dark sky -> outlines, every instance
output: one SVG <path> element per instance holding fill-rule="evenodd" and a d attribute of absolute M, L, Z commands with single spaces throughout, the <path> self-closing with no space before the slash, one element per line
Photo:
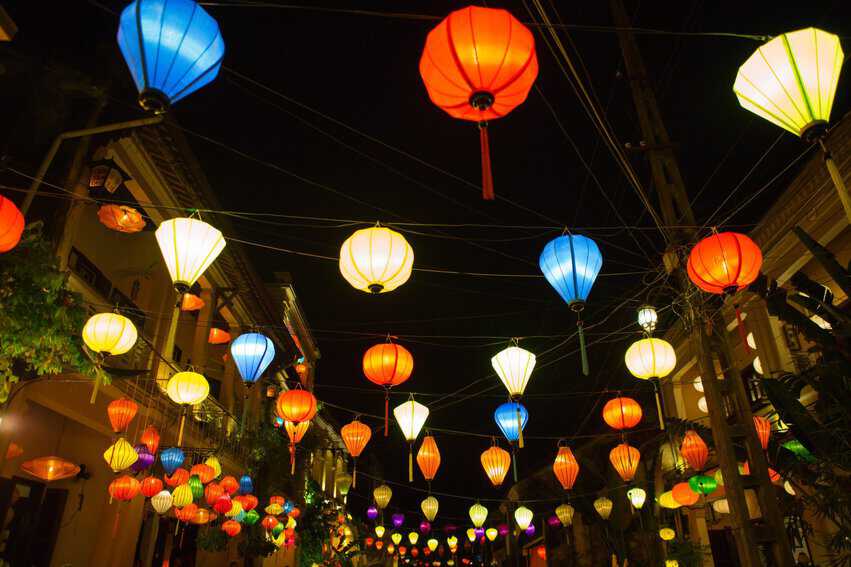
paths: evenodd
<path fill-rule="evenodd" d="M 365 221 L 521 225 L 527 229 L 403 227 L 416 255 L 416 266 L 477 272 L 537 274 L 537 258 L 544 244 L 568 226 L 597 240 L 604 257 L 603 272 L 593 290 L 584 316 L 590 329 L 591 377 L 580 374 L 576 340 L 563 341 L 574 328 L 574 315 L 543 279 L 475 277 L 418 272 L 400 289 L 377 298 L 354 290 L 340 277 L 336 263 L 253 248 L 247 249 L 262 275 L 289 270 L 322 352 L 316 390 L 318 398 L 362 412 L 381 413 L 384 396 L 361 375 L 362 351 L 390 332 L 415 354 L 415 374 L 400 390 L 418 392 L 417 400 L 434 406 L 428 425 L 498 435 L 491 413 L 506 398 L 503 387 L 491 373 L 489 358 L 506 345 L 508 336 L 529 337 L 521 345 L 542 355 L 527 392 L 528 434 L 568 438 L 602 431 L 600 390 L 637 387 L 621 360 L 637 329 L 628 326 L 660 270 L 663 242 L 598 137 L 538 34 L 539 88 L 599 180 L 607 199 L 588 174 L 539 93 L 490 128 L 496 193 L 514 202 L 482 202 L 477 185 L 480 173 L 476 127 L 450 118 L 429 102 L 417 70 L 424 38 L 436 21 L 305 9 L 280 9 L 229 5 L 207 7 L 218 20 L 227 45 L 224 71 L 214 83 L 178 103 L 172 112 L 181 126 L 222 143 L 216 145 L 190 133 L 189 140 L 223 205 L 230 210 Z M 780 130 L 740 109 L 731 90 L 736 70 L 758 44 L 748 39 L 649 34 L 638 39 L 700 223 L 722 219 L 803 150 L 800 141 L 786 134 L 717 215 L 712 214 L 779 135 Z M 114 41 L 116 18 L 95 4 L 78 0 L 58 3 L 18 2 L 6 6 L 21 30 L 12 50 L 46 64 L 60 63 L 110 83 L 114 117 L 139 117 L 132 84 Z M 849 11 L 839 2 L 626 2 L 636 26 L 675 31 L 775 34 L 813 24 L 846 36 Z M 641 141 L 615 33 L 573 30 L 560 36 L 574 55 L 578 54 L 621 142 Z M 233 220 L 240 238 L 316 254 L 335 256 L 341 243 L 357 227 L 329 221 Z M 496 497 L 477 460 L 489 440 L 438 434 L 443 463 L 433 488 L 450 493 Z M 405 481 L 407 450 L 394 426 L 389 443 L 377 434 L 366 451 L 380 456 L 390 480 Z M 567 24 L 612 26 L 607 2 L 560 2 L 558 16 Z M 442 16 L 465 4 L 454 2 L 369 2 L 368 10 Z M 552 462 L 557 442 L 531 439 L 518 460 L 521 474 Z M 779 184 L 734 216 L 730 223 L 752 225 L 783 186 Z M 414 511 L 423 495 L 395 487 L 393 504 Z M 457 396 L 433 402 L 469 383 L 476 398 L 442 408 Z M 847 79 L 840 84 L 833 115 L 836 120 L 848 111 Z M 442 513 L 465 517 L 469 502 L 441 499 Z M 520 0 L 488 4 L 507 8 L 523 21 L 530 20 Z M 634 153 L 633 164 L 656 202 L 642 155 Z M 362 2 L 304 2 L 342 10 L 366 8 Z M 635 395 L 651 414 L 652 400 L 645 385 Z M 625 230 L 609 202 L 628 225 L 646 229 Z M 332 414 L 343 424 L 352 415 L 337 411 Z M 295 100 L 334 119 L 330 120 L 297 105 Z M 585 488 L 598 489 L 602 483 L 590 477 Z M 350 500 L 357 509 L 365 500 L 355 494 Z M 4 140 L 6 148 L 14 154 L 15 140 Z M 364 495 L 371 486 L 363 481 L 357 491 Z M 122 4 L 106 1 L 117 12 Z"/>

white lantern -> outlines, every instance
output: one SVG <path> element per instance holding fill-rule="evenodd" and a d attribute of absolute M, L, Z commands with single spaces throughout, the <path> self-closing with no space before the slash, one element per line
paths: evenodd
<path fill-rule="evenodd" d="M 176 218 L 162 222 L 155 233 L 156 238 L 172 280 L 178 291 L 184 292 L 190 288 L 225 248 L 226 242 L 220 231 L 199 219 L 191 218 Z"/>
<path fill-rule="evenodd" d="M 531 352 L 517 346 L 510 346 L 492 357 L 491 362 L 495 372 L 505 386 L 510 396 L 514 398 L 521 396 L 524 392 L 536 363 L 536 356 Z"/>
<path fill-rule="evenodd" d="M 415 441 L 423 426 L 429 414 L 428 408 L 414 400 L 409 400 L 394 408 L 394 416 L 405 438 L 409 443 Z"/>
<path fill-rule="evenodd" d="M 756 372 L 760 375 L 764 374 L 763 373 L 763 368 L 759 357 L 755 357 L 754 361 L 753 362 L 753 367 Z"/>
<path fill-rule="evenodd" d="M 339 269 L 344 278 L 356 289 L 375 294 L 392 291 L 406 282 L 411 275 L 414 256 L 412 248 L 401 234 L 388 228 L 376 226 L 370 228 L 358 230 L 344 242 L 340 250 Z"/>
<path fill-rule="evenodd" d="M 658 315 L 654 307 L 649 305 L 644 305 L 638 308 L 637 319 L 638 323 L 648 334 L 653 332 L 656 327 L 658 319 Z"/>
<path fill-rule="evenodd" d="M 708 413 L 708 408 L 707 401 L 704 395 L 698 399 L 697 406 L 700 411 L 704 413 Z"/>
<path fill-rule="evenodd" d="M 635 509 L 641 509 L 645 503 L 646 497 L 646 493 L 642 488 L 634 487 L 627 491 L 627 496 L 631 503 Z"/>
<path fill-rule="evenodd" d="M 481 527 L 487 518 L 488 514 L 488 509 L 479 503 L 478 502 L 470 507 L 469 511 L 469 515 L 475 527 Z"/>
<path fill-rule="evenodd" d="M 694 379 L 693 384 L 694 389 L 699 392 L 704 392 L 704 387 L 702 383 L 702 378 L 699 376 Z"/>
<path fill-rule="evenodd" d="M 173 499 L 171 493 L 167 490 L 162 490 L 151 498 L 151 503 L 154 509 L 158 514 L 163 515 L 171 508 Z"/>
<path fill-rule="evenodd" d="M 746 342 L 750 349 L 756 349 L 756 343 L 755 338 L 753 332 L 749 332 L 746 337 Z"/>
<path fill-rule="evenodd" d="M 664 340 L 655 338 L 647 338 L 634 342 L 625 353 L 625 363 L 630 373 L 635 377 L 640 379 L 663 378 L 672 372 L 676 366 L 676 354 L 671 344 Z"/>
<path fill-rule="evenodd" d="M 515 520 L 520 530 L 524 531 L 528 528 L 531 523 L 533 519 L 533 512 L 525 506 L 521 506 L 516 509 L 514 514 Z"/>

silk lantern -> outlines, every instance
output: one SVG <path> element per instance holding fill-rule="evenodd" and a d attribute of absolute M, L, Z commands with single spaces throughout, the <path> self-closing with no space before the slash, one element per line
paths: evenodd
<path fill-rule="evenodd" d="M 771 432 L 771 421 L 761 416 L 754 415 L 753 420 L 757 435 L 763 450 L 767 450 Z"/>
<path fill-rule="evenodd" d="M 227 520 L 222 524 L 221 528 L 228 536 L 233 537 L 237 536 L 241 531 L 241 525 L 234 520 Z"/>
<path fill-rule="evenodd" d="M 604 496 L 600 496 L 602 497 L 597 498 L 593 503 L 594 508 L 603 520 L 608 520 L 611 514 L 613 506 L 613 502 L 608 498 Z"/>
<path fill-rule="evenodd" d="M 197 501 L 203 498 L 204 494 L 204 488 L 202 483 L 200 479 L 197 475 L 190 475 L 187 483 L 190 487 L 193 496 L 193 500 Z"/>
<path fill-rule="evenodd" d="M 80 466 L 58 456 L 44 456 L 23 462 L 20 467 L 24 472 L 42 480 L 47 483 L 73 477 L 80 473 Z"/>
<path fill-rule="evenodd" d="M 488 509 L 484 506 L 477 502 L 469 508 L 469 516 L 472 522 L 475 527 L 481 527 L 486 520 L 488 515 Z"/>
<path fill-rule="evenodd" d="M 228 495 L 232 495 L 238 491 L 239 485 L 237 479 L 231 475 L 227 475 L 220 480 L 220 485 Z"/>
<path fill-rule="evenodd" d="M 145 444 L 151 454 L 156 455 L 159 447 L 160 435 L 156 427 L 150 424 L 144 431 L 140 437 L 140 442 Z"/>
<path fill-rule="evenodd" d="M 259 501 L 255 495 L 251 494 L 242 495 L 241 502 L 244 511 L 249 512 L 255 509 L 259 505 Z"/>
<path fill-rule="evenodd" d="M 225 45 L 216 20 L 193 0 L 135 0 L 122 10 L 117 36 L 117 42 L 139 92 L 139 103 L 144 109 L 158 113 L 165 112 L 171 105 L 215 79 L 223 61 Z"/>
<path fill-rule="evenodd" d="M 377 507 L 382 510 L 386 508 L 390 501 L 392 496 L 392 491 L 390 487 L 385 484 L 382 484 L 374 489 L 373 494 Z"/>
<path fill-rule="evenodd" d="M 659 537 L 664 541 L 669 541 L 673 540 L 676 536 L 676 532 L 672 529 L 668 527 L 664 527 L 659 530 Z"/>
<path fill-rule="evenodd" d="M 279 417 L 296 425 L 310 421 L 315 415 L 317 411 L 317 402 L 313 394 L 300 388 L 296 388 L 280 393 L 277 399 L 276 406 L 276 410 Z M 291 440 L 291 474 L 295 474 L 295 445 L 297 444 L 293 437 Z"/>
<path fill-rule="evenodd" d="M 371 347 L 365 352 L 362 363 L 363 372 L 367 379 L 385 389 L 385 415 L 384 436 L 388 437 L 389 395 L 390 389 L 405 382 L 412 374 L 414 363 L 412 354 L 404 347 L 389 340 L 385 343 L 378 344 Z"/>
<path fill-rule="evenodd" d="M 663 339 L 651 338 L 645 338 L 633 343 L 627 350 L 624 357 L 627 368 L 634 377 L 645 380 L 653 378 L 655 400 L 660 429 L 664 430 L 665 426 L 658 381 L 671 373 L 676 366 L 676 354 L 672 345 Z"/>
<path fill-rule="evenodd" d="M 646 491 L 638 487 L 633 487 L 627 491 L 627 496 L 630 502 L 635 509 L 640 510 L 643 506 L 646 500 Z"/>
<path fill-rule="evenodd" d="M 212 481 L 215 477 L 215 470 L 211 466 L 204 463 L 199 463 L 192 466 L 190 470 L 190 475 L 194 475 L 198 476 L 201 483 L 206 485 Z"/>
<path fill-rule="evenodd" d="M 427 520 L 423 520 L 420 522 L 419 529 L 420 533 L 424 535 L 430 533 L 431 529 L 431 523 Z"/>
<path fill-rule="evenodd" d="M 505 116 L 525 100 L 539 71 L 532 32 L 505 10 L 474 6 L 470 6 L 451 13 L 429 32 L 419 66 L 420 73 L 431 101 L 454 118 L 476 122 L 479 126 L 482 163 L 482 186 L 484 199 L 493 200 L 494 195 L 487 127 L 489 121 Z"/>
<path fill-rule="evenodd" d="M 177 444 L 182 445 L 183 434 L 186 416 L 185 407 L 190 406 L 195 406 L 201 403 L 208 397 L 210 389 L 209 384 L 204 376 L 198 373 L 191 371 L 184 371 L 173 374 L 166 384 L 166 392 L 169 398 L 184 409 L 181 416 Z"/>
<path fill-rule="evenodd" d="M 494 420 L 508 442 L 513 443 L 518 441 L 528 421 L 529 415 L 527 410 L 523 405 L 518 402 L 506 402 L 497 407 L 494 413 Z M 517 417 L 518 413 L 520 414 L 520 420 L 519 425 Z"/>
<path fill-rule="evenodd" d="M 245 516 L 243 519 L 243 523 L 246 525 L 253 526 L 259 521 L 260 517 L 256 510 L 249 510 L 245 512 Z"/>
<path fill-rule="evenodd" d="M 396 545 L 399 545 L 402 539 L 402 535 L 397 532 L 395 532 L 391 534 L 390 538 L 392 542 Z"/>
<path fill-rule="evenodd" d="M 378 538 L 382 538 L 386 530 L 385 530 L 384 526 L 380 525 L 377 525 L 374 530 L 376 535 Z"/>
<path fill-rule="evenodd" d="M 695 475 L 688 480 L 689 486 L 694 492 L 704 495 L 710 494 L 718 488 L 718 484 L 714 477 L 705 475 Z"/>
<path fill-rule="evenodd" d="M 25 224 L 23 215 L 16 205 L 10 200 L 0 195 L 0 253 L 8 252 L 17 246 L 21 238 Z"/>
<path fill-rule="evenodd" d="M 122 205 L 108 204 L 104 204 L 99 208 L 97 213 L 98 219 L 103 225 L 111 230 L 128 234 L 132 234 L 142 231 L 147 224 L 140 212 L 132 207 Z"/>
<path fill-rule="evenodd" d="M 135 326 L 130 319 L 117 313 L 100 313 L 94 315 L 87 320 L 82 331 L 82 338 L 86 346 L 97 355 L 96 364 L 96 378 L 91 397 L 90 404 L 95 402 L 102 376 L 100 368 L 103 359 L 107 356 L 118 356 L 131 350 L 137 341 L 138 333 Z"/>
<path fill-rule="evenodd" d="M 674 499 L 673 492 L 671 491 L 666 491 L 659 496 L 657 500 L 660 506 L 667 509 L 676 509 L 682 506 L 678 501 Z"/>
<path fill-rule="evenodd" d="M 466 532 L 467 537 L 468 539 L 471 543 L 475 541 L 476 539 L 476 533 L 475 528 L 469 528 Z"/>
<path fill-rule="evenodd" d="M 571 490 L 573 487 L 578 476 L 580 467 L 571 449 L 565 446 L 559 446 L 557 455 L 553 464 L 553 470 L 564 490 Z"/>
<path fill-rule="evenodd" d="M 358 230 L 345 240 L 340 249 L 339 268 L 344 279 L 356 289 L 373 294 L 390 292 L 402 285 L 409 279 L 412 271 L 414 256 L 411 246 L 401 234 L 389 228 L 378 226 Z"/>
<path fill-rule="evenodd" d="M 371 438 L 371 428 L 360 421 L 357 418 L 341 428 L 341 437 L 354 461 L 353 476 L 353 482 L 352 486 L 356 488 L 357 470 L 357 462 L 358 458 Z"/>
<path fill-rule="evenodd" d="M 261 333 L 253 332 L 242 334 L 231 343 L 230 352 L 244 383 L 249 386 L 254 384 L 262 375 L 274 359 L 275 355 L 275 348 L 272 340 Z"/>
<path fill-rule="evenodd" d="M 173 499 L 171 493 L 167 490 L 162 490 L 151 498 L 151 502 L 152 506 L 157 513 L 161 515 L 165 514 L 172 506 Z"/>
<path fill-rule="evenodd" d="M 696 431 L 692 430 L 687 430 L 684 437 L 680 450 L 680 452 L 686 460 L 691 468 L 697 471 L 702 471 L 709 456 L 709 450 L 707 445 Z"/>
<path fill-rule="evenodd" d="M 103 454 L 103 458 L 114 472 L 118 472 L 126 469 L 135 463 L 138 458 L 138 454 L 125 438 L 121 437 L 106 450 Z"/>
<path fill-rule="evenodd" d="M 610 451 L 609 459 L 613 466 L 620 476 L 625 482 L 629 482 L 634 478 L 640 459 L 640 451 L 624 442 L 618 445 Z"/>
<path fill-rule="evenodd" d="M 699 494 L 691 488 L 688 482 L 681 482 L 674 485 L 671 491 L 674 500 L 678 503 L 684 506 L 690 506 L 696 503 L 699 499 Z"/>
<path fill-rule="evenodd" d="M 421 509 L 424 515 L 429 521 L 433 522 L 438 512 L 439 506 L 439 502 L 436 498 L 432 496 L 427 496 L 421 503 Z"/>
<path fill-rule="evenodd" d="M 208 337 L 208 343 L 214 345 L 221 345 L 229 343 L 231 340 L 231 336 L 230 332 L 220 328 L 212 327 L 209 332 Z"/>
<path fill-rule="evenodd" d="M 652 334 L 656 327 L 658 320 L 658 315 L 656 309 L 650 305 L 643 305 L 637 309 L 637 321 L 639 325 L 648 335 Z"/>
<path fill-rule="evenodd" d="M 532 521 L 533 517 L 533 512 L 528 508 L 524 506 L 520 506 L 515 510 L 514 514 L 515 520 L 518 526 L 521 531 L 526 530 L 530 525 Z"/>
<path fill-rule="evenodd" d="M 523 394 L 527 386 L 536 363 L 536 357 L 533 353 L 517 346 L 515 340 L 515 344 L 504 349 L 491 358 L 492 367 L 506 388 L 512 400 L 517 401 Z M 514 406 L 518 432 L 518 447 L 524 448 L 521 405 Z"/>
<path fill-rule="evenodd" d="M 113 430 L 116 434 L 124 431 L 135 416 L 138 410 L 138 404 L 129 398 L 120 398 L 109 403 L 107 407 L 108 417 Z"/>
<path fill-rule="evenodd" d="M 568 234 L 556 238 L 547 243 L 539 258 L 539 266 L 546 279 L 573 311 L 577 313 L 577 330 L 580 346 L 581 361 L 583 375 L 589 375 L 589 367 L 581 314 L 589 294 L 602 266 L 602 256 L 596 243 L 588 237 Z"/>
<path fill-rule="evenodd" d="M 379 514 L 377 506 L 373 505 L 370 505 L 367 509 L 366 514 L 368 519 L 373 520 L 377 518 Z"/>
<path fill-rule="evenodd" d="M 174 470 L 174 472 L 170 475 L 165 475 L 165 481 L 167 485 L 171 487 L 175 487 L 188 482 L 190 476 L 189 471 L 181 467 Z"/>
<path fill-rule="evenodd" d="M 431 538 L 431 539 L 427 540 L 426 544 L 428 548 L 431 552 L 435 551 L 439 545 L 439 541 L 437 539 Z"/>
<path fill-rule="evenodd" d="M 394 416 L 402 432 L 404 437 L 409 444 L 409 457 L 408 462 L 409 482 L 413 482 L 413 443 L 416 439 L 428 416 L 429 412 L 428 408 L 412 398 L 393 409 Z"/>
<path fill-rule="evenodd" d="M 640 405 L 634 399 L 626 397 L 617 397 L 607 402 L 603 408 L 602 415 L 605 422 L 611 427 L 616 430 L 620 430 L 629 429 L 636 426 L 641 420 L 642 416 L 642 410 Z"/>
<path fill-rule="evenodd" d="M 148 476 L 142 480 L 140 487 L 141 492 L 146 498 L 151 498 L 163 490 L 163 482 L 159 478 L 152 476 Z"/>
<path fill-rule="evenodd" d="M 198 525 L 203 525 L 208 523 L 216 519 L 217 515 L 209 510 L 204 508 L 198 508 L 191 520 L 192 523 Z"/>
<path fill-rule="evenodd" d="M 488 528 L 485 532 L 485 536 L 487 537 L 488 541 L 493 542 L 498 536 L 498 530 L 495 528 Z"/>
<path fill-rule="evenodd" d="M 233 505 L 233 500 L 227 494 L 223 494 L 216 499 L 213 505 L 214 509 L 220 514 L 226 514 L 232 509 Z"/>
<path fill-rule="evenodd" d="M 430 482 L 434 479 L 441 462 L 441 455 L 434 437 L 427 434 L 424 438 L 416 457 L 417 463 L 425 479 Z"/>
<path fill-rule="evenodd" d="M 192 489 L 187 482 L 176 487 L 172 492 L 173 506 L 180 508 L 184 507 L 192 503 L 193 499 Z"/>
<path fill-rule="evenodd" d="M 156 239 L 174 285 L 179 293 L 185 293 L 214 261 L 225 247 L 226 243 L 220 231 L 200 219 L 183 217 L 163 221 L 155 232 Z"/>
<path fill-rule="evenodd" d="M 394 528 L 401 528 L 404 523 L 404 514 L 400 513 L 394 513 L 391 517 L 392 525 L 393 523 Z"/>
<path fill-rule="evenodd" d="M 177 447 L 171 447 L 173 448 L 165 449 L 160 455 L 160 460 L 163 468 L 168 475 L 173 474 L 175 470 L 181 466 L 185 459 L 185 455 L 181 449 Z"/>
<path fill-rule="evenodd" d="M 511 463 L 511 456 L 508 452 L 494 444 L 494 445 L 482 453 L 480 459 L 485 472 L 494 487 L 497 487 L 501 485 L 507 473 Z"/>
<path fill-rule="evenodd" d="M 211 506 L 215 506 L 217 500 L 225 494 L 224 490 L 218 483 L 212 482 L 205 487 L 204 495 L 206 503 Z"/>
<path fill-rule="evenodd" d="M 556 515 L 561 523 L 563 527 L 567 527 L 571 525 L 575 510 L 571 505 L 567 504 L 562 504 L 557 507 L 555 511 Z"/>
<path fill-rule="evenodd" d="M 252 480 L 250 476 L 246 474 L 241 476 L 239 480 L 239 489 L 242 494 L 245 495 L 252 493 L 254 489 Z"/>
<path fill-rule="evenodd" d="M 142 444 L 138 444 L 133 447 L 137 454 L 137 459 L 130 468 L 134 472 L 140 472 L 148 469 L 154 464 L 156 457 L 149 452 L 146 445 Z"/>

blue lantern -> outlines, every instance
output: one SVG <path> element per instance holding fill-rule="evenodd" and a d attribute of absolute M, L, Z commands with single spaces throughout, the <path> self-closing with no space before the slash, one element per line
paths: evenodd
<path fill-rule="evenodd" d="M 239 489 L 242 494 L 249 494 L 253 492 L 253 485 L 251 477 L 248 475 L 243 475 L 239 480 Z"/>
<path fill-rule="evenodd" d="M 525 427 L 528 421 L 528 412 L 526 408 L 518 402 L 508 402 L 499 406 L 494 413 L 494 418 L 497 425 L 509 443 L 513 443 L 518 441 L 521 432 Z"/>
<path fill-rule="evenodd" d="M 169 106 L 212 81 L 217 75 L 224 56 L 225 46 L 216 20 L 193 0 L 135 0 L 122 11 L 117 37 L 118 44 L 139 92 L 139 102 L 143 108 L 159 113 L 164 112 Z"/>
<path fill-rule="evenodd" d="M 185 459 L 184 452 L 179 448 L 173 447 L 163 450 L 160 454 L 160 458 L 163 468 L 168 475 L 172 475 L 176 469 L 182 465 Z"/>
<path fill-rule="evenodd" d="M 260 333 L 245 333 L 236 338 L 231 344 L 230 351 L 239 372 L 244 382 L 249 385 L 255 383 L 271 363 L 275 356 L 275 348 L 271 339 Z"/>
<path fill-rule="evenodd" d="M 295 504 L 292 500 L 286 499 L 283 508 L 285 514 L 289 514 L 294 508 Z"/>
<path fill-rule="evenodd" d="M 589 371 L 582 321 L 580 313 L 602 266 L 602 256 L 598 247 L 593 240 L 585 236 L 568 234 L 556 238 L 547 243 L 539 258 L 539 266 L 546 279 L 562 298 L 577 314 L 577 324 L 582 363 L 583 374 L 588 375 Z"/>

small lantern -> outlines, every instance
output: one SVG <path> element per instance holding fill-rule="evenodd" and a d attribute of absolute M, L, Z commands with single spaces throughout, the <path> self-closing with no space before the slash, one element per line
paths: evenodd
<path fill-rule="evenodd" d="M 629 429 L 636 426 L 641 420 L 642 416 L 642 410 L 640 405 L 634 399 L 626 397 L 617 397 L 607 402 L 604 407 L 602 412 L 603 420 L 611 427 L 616 430 L 620 430 Z"/>
<path fill-rule="evenodd" d="M 613 506 L 613 502 L 608 498 L 604 496 L 600 496 L 602 497 L 597 498 L 593 503 L 594 508 L 603 520 L 608 520 L 611 514 Z"/>
<path fill-rule="evenodd" d="M 510 397 L 514 399 L 521 397 L 527 386 L 536 362 L 536 355 L 518 346 L 511 346 L 494 355 L 491 360 L 492 367 L 506 388 Z"/>
<path fill-rule="evenodd" d="M 638 308 L 637 317 L 637 321 L 640 327 L 648 334 L 652 334 L 656 327 L 658 320 L 658 315 L 656 309 L 650 305 L 644 305 Z"/>
<path fill-rule="evenodd" d="M 632 505 L 635 509 L 640 510 L 643 506 L 646 500 L 646 493 L 643 489 L 636 487 L 627 490 L 627 496 L 630 501 Z"/>
<path fill-rule="evenodd" d="M 373 383 L 385 388 L 385 419 L 384 436 L 388 437 L 389 401 L 389 392 L 392 387 L 402 384 L 411 376 L 414 366 L 414 360 L 412 354 L 403 346 L 393 342 L 388 338 L 387 342 L 378 344 L 371 347 L 364 353 L 362 364 L 363 371 L 366 378 Z"/>
<path fill-rule="evenodd" d="M 109 484 L 108 489 L 111 498 L 121 501 L 127 501 L 131 500 L 139 493 L 141 486 L 137 479 L 128 475 L 124 475 L 115 479 Z"/>
<path fill-rule="evenodd" d="M 167 490 L 162 490 L 151 498 L 151 502 L 152 506 L 157 513 L 161 515 L 165 514 L 172 506 L 173 501 L 172 494 Z"/>
<path fill-rule="evenodd" d="M 160 460 L 164 470 L 170 475 L 182 465 L 185 459 L 185 456 L 182 450 L 177 447 L 171 447 L 173 448 L 165 449 L 160 455 Z"/>
<path fill-rule="evenodd" d="M 696 471 L 702 470 L 709 456 L 709 450 L 707 445 L 696 431 L 692 430 L 687 430 L 684 437 L 680 452 L 692 468 Z"/>
<path fill-rule="evenodd" d="M 104 191 L 109 194 L 114 194 L 124 183 L 130 177 L 111 159 L 103 159 L 91 163 L 89 169 L 89 188 L 90 192 L 103 195 Z"/>
<path fill-rule="evenodd" d="M 433 522 L 438 512 L 439 507 L 439 503 L 437 499 L 433 496 L 429 496 L 421 502 L 421 509 L 424 515 L 428 520 Z"/>
<path fill-rule="evenodd" d="M 481 527 L 486 520 L 488 515 L 488 509 L 484 506 L 477 502 L 469 508 L 469 515 L 472 522 L 475 527 Z"/>
<path fill-rule="evenodd" d="M 390 487 L 385 484 L 382 484 L 374 489 L 373 494 L 377 507 L 382 510 L 386 508 L 390 501 L 392 496 L 392 491 Z M 380 535 L 377 537 L 381 537 Z"/>
<path fill-rule="evenodd" d="M 159 478 L 152 476 L 147 476 L 141 483 L 140 490 L 143 495 L 148 498 L 151 498 L 163 490 L 163 482 Z"/>
<path fill-rule="evenodd" d="M 145 444 L 151 454 L 155 455 L 158 451 L 160 439 L 160 435 L 156 427 L 152 425 L 148 425 L 145 429 L 140 438 L 141 443 Z"/>
<path fill-rule="evenodd" d="M 192 293 L 184 293 L 181 302 L 181 310 L 185 312 L 198 311 L 205 306 L 205 301 L 200 297 Z"/>
<path fill-rule="evenodd" d="M 565 446 L 559 446 L 557 455 L 553 464 L 553 470 L 564 490 L 568 490 L 572 489 L 579 474 L 579 465 L 571 449 Z"/>
<path fill-rule="evenodd" d="M 561 523 L 563 527 L 567 527 L 571 525 L 575 510 L 571 505 L 567 504 L 562 504 L 557 507 L 555 511 L 556 515 Z"/>
<path fill-rule="evenodd" d="M 427 434 L 424 438 L 416 457 L 417 463 L 425 479 L 430 482 L 434 479 L 441 462 L 441 455 L 434 437 Z"/>
<path fill-rule="evenodd" d="M 629 482 L 634 478 L 640 459 L 640 451 L 624 442 L 612 449 L 609 456 L 611 463 L 620 476 L 625 482 Z"/>
<path fill-rule="evenodd" d="M 138 458 L 138 454 L 134 448 L 125 438 L 121 437 L 104 452 L 103 456 L 108 465 L 115 473 L 126 469 L 135 463 Z"/>
<path fill-rule="evenodd" d="M 668 527 L 664 527 L 659 530 L 659 537 L 664 541 L 669 541 L 673 540 L 676 536 L 676 532 L 672 529 Z"/>
<path fill-rule="evenodd" d="M 110 421 L 112 428 L 115 433 L 120 433 L 124 431 L 135 416 L 138 410 L 138 404 L 129 398 L 120 398 L 109 403 L 107 409 L 108 417 Z"/>
<path fill-rule="evenodd" d="M 533 512 L 525 506 L 520 506 L 515 510 L 514 514 L 515 520 L 518 526 L 521 531 L 525 531 L 531 524 L 533 517 Z"/>
<path fill-rule="evenodd" d="M 97 214 L 98 218 L 102 225 L 111 230 L 128 234 L 132 234 L 140 232 L 146 226 L 146 222 L 140 212 L 132 207 L 122 205 L 108 204 L 104 204 L 99 209 Z"/>
<path fill-rule="evenodd" d="M 408 461 L 409 482 L 413 482 L 413 443 L 416 439 L 428 416 L 429 412 L 428 408 L 412 399 L 410 399 L 396 407 L 393 412 L 396 420 L 402 432 L 404 437 L 409 444 L 409 457 Z"/>
<path fill-rule="evenodd" d="M 354 458 L 353 479 L 353 485 L 356 489 L 357 467 L 357 460 L 360 455 L 371 438 L 371 428 L 356 419 L 341 428 L 340 434 L 350 454 Z"/>

